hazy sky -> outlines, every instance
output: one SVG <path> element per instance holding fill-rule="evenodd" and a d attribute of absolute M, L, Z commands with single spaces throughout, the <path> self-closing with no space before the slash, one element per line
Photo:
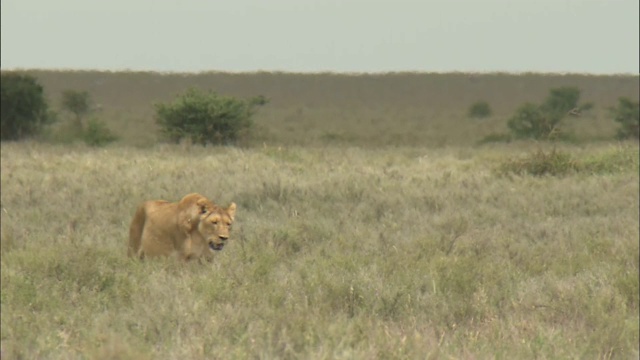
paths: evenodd
<path fill-rule="evenodd" d="M 241 71 L 271 70 L 304 72 L 465 71 L 631 73 L 639 73 L 639 0 L 304 0 L 1 0 L 1 69 L 23 68 L 176 71 Z"/>

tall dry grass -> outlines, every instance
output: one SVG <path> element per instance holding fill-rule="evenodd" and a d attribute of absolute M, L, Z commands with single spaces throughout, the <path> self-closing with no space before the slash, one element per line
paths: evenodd
<path fill-rule="evenodd" d="M 26 143 L 1 144 L 1 358 L 191 359 L 220 358 L 390 359 L 415 358 L 575 358 L 637 358 L 639 341 L 638 282 L 639 264 L 638 143 L 558 146 L 585 167 L 556 176 L 534 176 L 499 170 L 546 145 L 521 143 L 475 147 L 388 147 L 379 149 L 352 147 L 255 147 L 250 149 L 179 146 L 87 148 Z M 127 227 L 138 201 L 156 198 L 175 200 L 195 190 L 223 204 L 234 201 L 239 205 L 237 223 L 228 246 L 208 265 L 163 260 L 140 262 L 126 258 Z"/>

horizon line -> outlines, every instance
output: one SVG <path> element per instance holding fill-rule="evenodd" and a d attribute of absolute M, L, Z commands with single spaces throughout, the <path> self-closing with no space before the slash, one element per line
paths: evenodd
<path fill-rule="evenodd" d="M 164 75 L 197 75 L 218 73 L 239 75 L 246 74 L 262 74 L 266 73 L 277 74 L 306 75 L 345 75 L 352 76 L 375 75 L 412 74 L 455 74 L 478 75 L 576 75 L 599 76 L 640 76 L 639 72 L 634 73 L 630 72 L 590 72 L 568 71 L 515 71 L 497 70 L 475 71 L 456 70 L 444 71 L 410 70 L 392 70 L 370 71 L 341 71 L 329 70 L 307 71 L 281 70 L 271 70 L 263 69 L 236 71 L 232 70 L 218 70 L 214 69 L 208 70 L 183 71 L 175 70 L 157 70 L 151 69 L 145 70 L 128 68 L 116 69 L 82 68 L 38 68 L 18 67 L 6 68 L 0 66 L 0 71 L 28 72 L 32 71 L 37 72 L 92 72 L 115 73 L 152 73 Z"/>

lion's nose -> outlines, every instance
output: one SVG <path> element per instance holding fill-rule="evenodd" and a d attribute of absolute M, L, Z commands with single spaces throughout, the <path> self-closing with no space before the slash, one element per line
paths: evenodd
<path fill-rule="evenodd" d="M 228 236 L 223 235 L 219 235 L 219 239 L 222 241 L 226 241 L 228 238 Z"/>

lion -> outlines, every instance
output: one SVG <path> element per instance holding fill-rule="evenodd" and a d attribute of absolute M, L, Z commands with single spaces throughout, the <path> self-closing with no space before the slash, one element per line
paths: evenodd
<path fill-rule="evenodd" d="M 177 204 L 162 200 L 146 201 L 138 207 L 130 226 L 128 253 L 129 257 L 137 257 L 142 259 L 146 257 L 169 256 L 176 256 L 184 260 L 201 259 L 212 260 L 213 252 L 222 250 L 229 236 L 236 211 L 236 204 L 232 202 L 226 209 L 219 207 L 206 197 L 196 193 L 185 195 Z"/>

